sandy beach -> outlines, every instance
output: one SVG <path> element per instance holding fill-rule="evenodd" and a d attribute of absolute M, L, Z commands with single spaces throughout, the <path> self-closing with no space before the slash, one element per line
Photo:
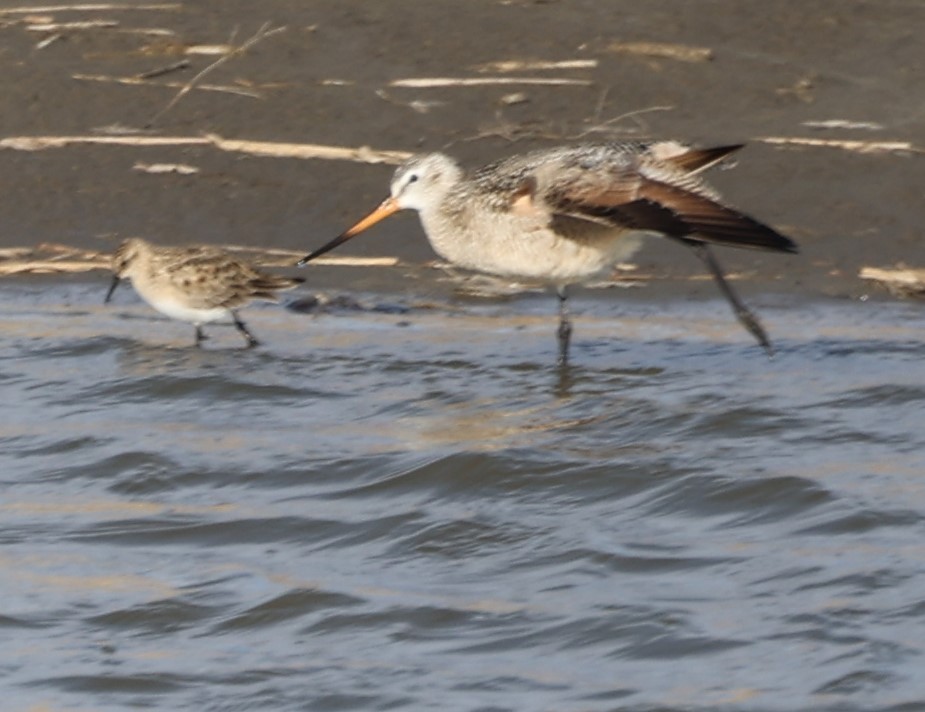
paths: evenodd
<path fill-rule="evenodd" d="M 5 3 L 0 10 L 0 174 L 3 228 L 0 244 L 9 249 L 51 243 L 104 252 L 130 234 L 169 244 L 200 242 L 308 251 L 337 233 L 385 196 L 394 161 L 409 151 L 444 150 L 471 166 L 543 145 L 628 138 L 674 138 L 698 144 L 748 143 L 734 169 L 713 171 L 711 178 L 729 202 L 799 241 L 803 254 L 785 257 L 723 249 L 721 258 L 732 272 L 770 289 L 853 296 L 886 292 L 857 276 L 862 268 L 922 267 L 921 195 L 925 139 L 923 46 L 916 34 L 925 8 L 907 0 L 757 5 L 724 0 L 698 4 L 686 2 L 474 2 L 451 4 L 411 0 L 379 4 L 356 2 L 211 2 L 28 6 Z M 434 258 L 413 215 L 390 220 L 350 247 L 348 255 L 392 256 L 417 264 Z M 641 273 L 669 277 L 697 275 L 701 267 L 683 250 L 655 239 L 636 261 Z M 318 285 L 343 284 L 343 274 L 318 268 Z M 372 280 L 386 290 L 400 278 L 382 269 Z"/>

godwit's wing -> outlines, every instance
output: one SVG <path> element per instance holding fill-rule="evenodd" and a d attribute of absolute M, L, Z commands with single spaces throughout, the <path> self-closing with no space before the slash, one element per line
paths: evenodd
<path fill-rule="evenodd" d="M 712 190 L 705 186 L 696 174 L 717 162 L 739 147 L 735 146 L 692 151 L 665 158 L 652 157 L 650 153 L 631 155 L 617 149 L 611 154 L 563 153 L 536 167 L 522 184 L 534 188 L 536 201 L 547 209 L 552 216 L 561 215 L 624 229 L 655 232 L 680 240 L 789 252 L 797 252 L 795 243 L 772 228 L 720 202 Z"/>
<path fill-rule="evenodd" d="M 673 141 L 665 141 L 647 145 L 646 152 L 654 159 L 663 161 L 686 173 L 693 174 L 701 172 L 719 163 L 732 154 L 743 148 L 745 144 L 734 144 L 703 149 L 688 147 Z"/>

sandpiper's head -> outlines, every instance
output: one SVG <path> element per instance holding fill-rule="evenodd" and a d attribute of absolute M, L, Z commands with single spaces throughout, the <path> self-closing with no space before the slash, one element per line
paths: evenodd
<path fill-rule="evenodd" d="M 462 171 L 454 160 L 444 154 L 431 153 L 411 157 L 398 167 L 391 182 L 390 195 L 371 213 L 337 237 L 300 260 L 297 264 L 302 266 L 346 241 L 396 212 L 405 209 L 426 211 L 439 205 L 453 185 L 461 179 Z"/>
<path fill-rule="evenodd" d="M 103 303 L 108 303 L 121 279 L 131 277 L 133 272 L 138 265 L 143 255 L 147 253 L 149 246 L 142 238 L 129 238 L 121 243 L 112 255 L 111 264 L 113 279 Z"/>
<path fill-rule="evenodd" d="M 141 257 L 148 252 L 148 244 L 142 238 L 129 238 L 122 242 L 117 248 L 113 254 L 111 262 L 111 268 L 115 276 L 119 278 L 130 277 L 131 273 Z"/>
<path fill-rule="evenodd" d="M 390 185 L 391 197 L 399 209 L 425 210 L 440 204 L 452 186 L 461 179 L 461 169 L 453 159 L 441 153 L 414 155 L 397 168 Z"/>

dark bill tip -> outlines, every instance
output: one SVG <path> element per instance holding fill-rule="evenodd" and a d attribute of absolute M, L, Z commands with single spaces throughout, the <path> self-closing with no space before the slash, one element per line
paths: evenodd
<path fill-rule="evenodd" d="M 347 233 L 343 233 L 326 244 L 307 255 L 297 262 L 297 266 L 302 267 L 318 257 L 332 250 L 350 238 L 352 235 Z"/>
<path fill-rule="evenodd" d="M 110 286 L 104 299 L 104 304 L 109 303 L 113 294 L 115 290 L 118 286 L 120 282 L 120 276 L 114 275 L 113 279 Z"/>
<path fill-rule="evenodd" d="M 300 267 L 331 250 L 401 209 L 396 200 L 389 196 L 372 212 L 350 228 L 320 248 L 302 258 L 296 265 Z"/>

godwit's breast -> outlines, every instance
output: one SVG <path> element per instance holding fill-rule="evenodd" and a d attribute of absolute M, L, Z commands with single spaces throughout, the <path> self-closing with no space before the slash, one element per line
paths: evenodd
<path fill-rule="evenodd" d="M 631 256 L 639 247 L 643 234 L 626 231 L 571 218 L 532 214 L 501 213 L 477 204 L 462 212 L 448 213 L 444 211 L 421 215 L 423 226 L 433 248 L 443 259 L 465 268 L 505 276 L 562 284 L 581 282 L 608 271 L 618 262 Z"/>

